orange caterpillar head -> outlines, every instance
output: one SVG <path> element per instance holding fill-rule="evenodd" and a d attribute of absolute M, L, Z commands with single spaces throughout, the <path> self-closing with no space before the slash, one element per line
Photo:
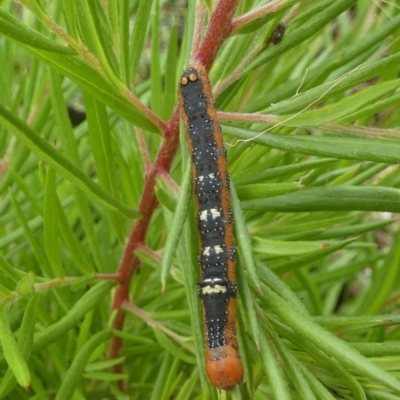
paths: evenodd
<path fill-rule="evenodd" d="M 206 372 L 213 385 L 221 389 L 230 390 L 234 388 L 242 380 L 244 372 L 243 366 L 241 360 L 239 359 L 237 351 L 231 346 L 223 346 L 208 350 L 205 355 L 206 367 Z"/>

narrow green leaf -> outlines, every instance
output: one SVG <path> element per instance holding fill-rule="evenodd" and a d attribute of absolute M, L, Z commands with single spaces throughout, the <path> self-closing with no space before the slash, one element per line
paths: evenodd
<path fill-rule="evenodd" d="M 313 275 L 308 272 L 307 268 L 303 267 L 304 268 L 299 268 L 294 271 L 296 278 L 301 282 L 302 288 L 306 293 L 306 295 L 309 299 L 309 303 L 310 303 L 308 307 L 311 314 L 323 314 L 323 308 L 321 299 L 322 297 L 321 293 L 320 288 L 317 284 L 313 278 Z"/>
<path fill-rule="evenodd" d="M 124 381 L 128 378 L 127 374 L 116 373 L 96 372 L 91 372 L 89 373 L 85 373 L 81 376 L 86 379 L 103 382 L 111 382 Z"/>
<path fill-rule="evenodd" d="M 131 218 L 137 217 L 139 213 L 131 208 L 121 203 L 110 194 L 90 179 L 79 169 L 54 149 L 51 145 L 35 134 L 32 130 L 26 123 L 19 119 L 11 113 L 0 104 L 0 120 L 9 130 L 41 159 L 53 167 L 58 172 L 73 183 L 84 192 L 91 196 L 97 201 L 111 209 L 116 210 Z"/>
<path fill-rule="evenodd" d="M 302 75 L 296 77 L 288 81 L 284 80 L 279 86 L 268 93 L 263 95 L 257 102 L 254 107 L 250 107 L 249 111 L 256 111 L 269 107 L 272 103 L 291 98 L 297 91 L 299 87 L 303 87 L 307 89 L 314 87 L 317 82 L 323 82 L 330 73 L 351 63 L 359 57 L 367 53 L 375 46 L 379 45 L 400 26 L 400 15 L 396 15 L 387 20 L 384 24 L 377 29 L 366 32 L 359 37 L 357 41 L 349 41 L 345 47 L 339 45 L 336 51 L 329 54 L 324 59 L 323 65 L 318 64 L 314 67 L 309 69 L 306 76 Z M 318 4 L 327 4 L 325 2 L 320 1 L 312 4 L 318 7 Z M 354 120 L 358 117 L 349 116 L 350 120 Z"/>
<path fill-rule="evenodd" d="M 57 400 L 67 400 L 71 399 L 75 389 L 78 385 L 79 381 L 92 353 L 105 341 L 111 337 L 111 332 L 108 330 L 104 330 L 97 333 L 89 339 L 78 353 L 74 359 L 67 373 L 62 382 L 62 384 L 55 398 Z"/>
<path fill-rule="evenodd" d="M 163 176 L 156 177 L 156 184 L 155 191 L 157 198 L 161 204 L 169 210 L 169 211 L 174 212 L 177 206 L 178 194 L 176 191 L 176 188 L 171 187 L 171 183 Z M 189 165 L 189 171 L 191 168 Z"/>
<path fill-rule="evenodd" d="M 176 346 L 174 342 L 161 331 L 159 329 L 155 328 L 153 330 L 157 340 L 159 344 L 171 354 L 176 357 L 185 362 L 190 364 L 194 364 L 196 363 L 196 359 L 192 356 L 189 355 Z"/>
<path fill-rule="evenodd" d="M 177 395 L 176 396 L 175 400 L 189 400 L 195 396 L 195 389 L 198 384 L 198 374 L 196 370 L 193 371 L 193 372 L 187 380 L 183 382 L 183 384 L 179 387 L 179 391 Z"/>
<path fill-rule="evenodd" d="M 280 178 L 287 175 L 291 175 L 303 172 L 306 173 L 318 167 L 333 163 L 338 160 L 332 159 L 315 159 L 317 160 L 308 161 L 277 167 L 267 169 L 257 174 L 239 180 L 236 184 L 238 186 L 237 190 L 239 190 L 241 185 L 264 182 L 269 179 L 275 179 Z"/>
<path fill-rule="evenodd" d="M 375 230 L 381 229 L 397 221 L 397 219 L 386 219 L 388 220 L 370 222 L 349 226 L 343 226 L 336 228 L 329 228 L 322 233 L 317 235 L 316 237 L 318 240 L 327 239 L 331 239 L 339 237 L 352 236 L 359 235 Z"/>
<path fill-rule="evenodd" d="M 288 385 L 285 378 L 283 374 L 282 368 L 280 368 L 277 356 L 274 351 L 272 346 L 265 337 L 264 335 L 260 335 L 260 351 L 265 373 L 267 374 L 268 380 L 271 384 L 271 389 L 273 394 L 275 398 L 285 400 L 290 400 L 291 398 L 289 391 Z"/>
<path fill-rule="evenodd" d="M 359 330 L 364 331 L 369 328 L 399 325 L 400 321 L 400 316 L 388 314 L 386 315 L 380 315 L 340 316 L 331 316 L 327 317 L 321 316 L 314 316 L 313 320 L 324 327 L 334 332 L 337 331 L 346 331 Z M 398 348 L 399 343 L 395 342 L 379 343 L 382 345 L 392 346 L 393 349 Z"/>
<path fill-rule="evenodd" d="M 253 367 L 250 356 L 251 352 L 250 347 L 252 344 L 246 340 L 246 336 L 248 324 L 250 323 L 250 329 L 254 339 L 258 351 L 260 347 L 259 340 L 260 331 L 257 318 L 253 319 L 256 315 L 253 302 L 249 300 L 253 297 L 251 295 L 249 299 L 248 304 L 251 305 L 252 313 L 247 315 L 247 305 L 245 303 L 246 310 L 242 311 L 241 301 L 243 298 L 240 294 L 239 298 L 236 323 L 237 339 L 239 354 L 243 365 L 245 380 L 246 391 L 250 397 L 254 396 L 255 388 L 253 373 Z M 240 283 L 238 288 L 239 292 L 244 285 Z M 238 276 L 240 280 L 240 273 L 238 270 Z M 246 287 L 244 293 L 250 288 Z"/>
<path fill-rule="evenodd" d="M 290 99 L 268 107 L 265 111 L 266 113 L 281 114 L 285 114 L 294 113 L 302 111 L 316 103 L 333 97 L 338 94 L 343 94 L 346 90 L 354 87 L 358 84 L 366 81 L 376 76 L 380 76 L 385 69 L 389 68 L 393 65 L 398 65 L 400 58 L 400 53 L 396 53 L 383 59 L 373 62 L 363 64 L 337 79 L 333 82 L 329 81 L 300 94 Z"/>
<path fill-rule="evenodd" d="M 119 29 L 120 49 L 119 53 L 120 55 L 121 77 L 126 87 L 130 87 L 129 70 L 130 51 L 129 46 L 129 24 L 130 20 L 129 9 L 129 0 L 122 0 L 117 3 L 118 7 L 119 21 Z"/>
<path fill-rule="evenodd" d="M 394 91 L 399 87 L 400 79 L 393 80 L 374 85 L 344 98 L 337 102 L 330 104 L 318 109 L 290 115 L 284 115 L 277 117 L 277 123 L 281 125 L 294 127 L 307 126 L 315 126 L 330 122 L 347 118 L 352 113 L 373 103 L 374 103 L 382 97 Z"/>
<path fill-rule="evenodd" d="M 165 83 L 164 88 L 164 92 L 162 108 L 162 118 L 168 118 L 172 113 L 177 101 L 176 78 L 177 71 L 178 51 L 178 30 L 177 25 L 174 24 L 171 31 L 169 35 L 168 49 L 165 64 L 165 72 L 164 79 Z"/>
<path fill-rule="evenodd" d="M 254 59 L 246 69 L 246 73 L 255 69 L 292 48 L 299 45 L 301 43 L 314 35 L 335 17 L 337 16 L 357 1 L 355 0 L 337 0 L 327 6 L 324 11 L 318 13 L 303 23 L 296 29 L 286 35 L 283 41 L 277 46 L 268 47 L 267 49 Z"/>
<path fill-rule="evenodd" d="M 301 364 L 300 363 L 300 368 L 308 381 L 315 394 L 319 396 L 318 398 L 326 400 L 338 400 L 333 397 L 331 393 L 308 369 L 305 365 Z"/>
<path fill-rule="evenodd" d="M 236 29 L 234 30 L 234 34 L 245 34 L 250 33 L 259 29 L 265 27 L 266 23 L 275 18 L 277 14 L 281 13 L 290 7 L 292 7 L 298 0 L 284 0 L 277 3 L 273 10 L 268 10 L 269 12 L 258 17 L 254 18 L 250 20 L 246 23 L 241 25 Z"/>
<path fill-rule="evenodd" d="M 67 158 L 78 168 L 82 165 L 78 150 L 78 146 L 67 110 L 67 106 L 61 84 L 60 76 L 53 70 L 49 68 L 49 74 L 51 85 L 51 98 L 56 121 L 59 127 L 58 134 Z M 92 221 L 89 214 L 91 214 L 89 200 L 85 194 L 76 187 L 72 186 L 72 191 L 74 200 L 84 227 L 85 233 L 88 239 L 91 252 L 99 269 L 102 270 L 103 260 L 100 255 L 98 241 L 95 237 Z M 79 244 L 76 237 L 67 221 L 63 208 L 59 205 L 60 218 L 59 221 L 61 233 L 64 241 L 69 249 L 76 264 L 84 274 L 91 272 L 90 264 L 86 258 L 83 250 Z"/>
<path fill-rule="evenodd" d="M 360 313 L 374 314 L 380 311 L 391 294 L 397 287 L 399 279 L 400 249 L 400 232 L 397 232 L 389 252 L 386 256 L 383 265 L 379 268 L 374 269 L 371 285 L 361 305 Z"/>
<path fill-rule="evenodd" d="M 201 371 L 200 376 L 202 387 L 206 386 L 205 374 L 204 351 L 203 323 L 197 291 L 193 290 L 199 280 L 198 275 L 197 256 L 191 254 L 190 249 L 193 247 L 198 248 L 194 245 L 197 241 L 197 237 L 190 234 L 195 231 L 194 224 L 195 224 L 193 217 L 189 219 L 191 226 L 191 230 L 188 222 L 184 225 L 177 252 L 177 258 L 180 266 L 189 266 L 189 268 L 182 268 L 182 274 L 184 278 L 186 296 L 190 313 L 190 317 L 198 368 Z M 168 220 L 167 223 L 172 224 Z"/>
<path fill-rule="evenodd" d="M 283 281 L 272 271 L 270 269 L 260 265 L 259 267 L 260 273 L 260 277 L 263 285 L 267 285 L 270 289 L 274 290 L 277 294 L 284 298 L 291 304 L 292 308 L 296 310 L 300 314 L 305 314 L 309 315 L 309 312 L 302 301 L 299 298 L 292 288 L 290 287 Z M 257 291 L 256 293 L 261 299 L 262 297 L 261 292 Z"/>
<path fill-rule="evenodd" d="M 94 314 L 94 310 L 92 309 L 84 316 L 82 322 L 79 327 L 79 333 L 78 337 L 75 341 L 75 354 L 77 354 L 92 335 L 92 327 Z M 79 284 L 76 288 L 71 286 L 71 290 L 75 291 L 81 289 L 85 289 L 81 286 Z M 84 277 L 76 281 L 82 283 L 88 277 Z"/>
<path fill-rule="evenodd" d="M 343 159 L 372 161 L 386 163 L 392 163 L 396 164 L 400 163 L 400 145 L 397 141 L 385 139 L 380 139 L 342 138 L 327 136 L 291 136 L 259 132 L 239 127 L 230 126 L 224 125 L 223 130 L 225 134 L 257 143 L 262 145 L 303 154 L 310 154 L 321 157 L 331 157 Z"/>
<path fill-rule="evenodd" d="M 111 134 L 105 106 L 94 98 L 86 93 L 84 93 L 84 99 L 88 122 L 90 139 L 94 156 L 98 178 L 101 185 L 118 201 L 120 197 L 118 190 L 117 182 L 115 178 L 117 175 L 117 169 L 115 165 L 115 160 L 113 154 L 113 146 L 111 138 Z M 125 223 L 122 215 L 114 211 L 110 211 L 109 215 L 112 225 L 122 244 L 126 240 Z"/>
<path fill-rule="evenodd" d="M 380 357 L 388 355 L 395 355 L 399 354 L 400 347 L 400 343 L 396 341 L 391 341 L 389 342 L 380 342 L 376 343 L 370 342 L 352 342 L 351 344 L 357 351 L 361 352 L 364 356 L 371 357 Z"/>
<path fill-rule="evenodd" d="M 113 282 L 104 281 L 97 284 L 93 287 L 80 298 L 66 315 L 56 322 L 41 332 L 35 335 L 35 339 L 33 347 L 33 352 L 37 352 L 49 344 L 57 340 L 70 329 L 81 320 L 81 318 L 101 301 L 108 293 L 114 284 Z"/>
<path fill-rule="evenodd" d="M 39 19 L 43 20 L 48 17 L 45 10 L 43 2 L 40 0 L 21 0 L 20 3 L 29 8 Z"/>
<path fill-rule="evenodd" d="M 8 297 L 11 295 L 12 295 L 12 291 L 8 289 L 4 286 L 0 284 L 0 296 L 1 298 Z"/>
<path fill-rule="evenodd" d="M 267 298 L 272 310 L 283 320 L 290 326 L 305 340 L 344 365 L 348 369 L 368 378 L 385 386 L 392 388 L 395 392 L 400 393 L 400 383 L 397 379 L 378 367 L 371 361 L 363 356 L 344 341 L 324 329 L 314 322 L 307 316 L 298 314 L 286 301 L 275 293 L 270 288 L 265 288 Z"/>
<path fill-rule="evenodd" d="M 183 372 L 181 370 L 181 361 L 176 357 L 172 364 L 168 374 L 166 378 L 164 387 L 162 395 L 159 400 L 170 400 L 174 393 L 174 389 L 181 384 L 183 376 Z"/>
<path fill-rule="evenodd" d="M 34 233 L 30 225 L 27 221 L 25 215 L 22 210 L 18 202 L 15 197 L 14 193 L 10 190 L 9 192 L 12 204 L 15 210 L 22 229 L 21 233 L 24 233 L 41 268 L 44 273 L 48 276 L 52 276 L 53 272 L 46 256 L 45 252 Z M 39 219 L 42 221 L 42 218 Z"/>
<path fill-rule="evenodd" d="M 370 187 L 343 185 L 338 186 L 315 188 L 311 188 L 296 192 L 270 198 L 251 200 L 242 202 L 242 208 L 246 210 L 261 210 L 290 212 L 313 211 L 349 211 L 353 210 L 374 211 L 400 212 L 400 190 L 386 187 Z"/>
<path fill-rule="evenodd" d="M 92 284 L 95 280 L 96 279 L 95 274 L 91 273 L 92 274 L 86 275 L 81 277 L 71 285 L 71 290 L 73 291 L 77 291 L 81 290 L 86 287 L 88 286 L 86 285 Z"/>
<path fill-rule="evenodd" d="M 19 385 L 25 388 L 28 388 L 30 383 L 30 375 L 28 367 L 21 353 L 17 347 L 14 337 L 9 325 L 8 318 L 8 313 L 7 306 L 0 306 L 0 341 L 2 346 L 4 357 L 8 365 L 12 371 Z"/>
<path fill-rule="evenodd" d="M 99 371 L 112 368 L 113 367 L 122 363 L 127 359 L 124 355 L 123 357 L 119 357 L 107 360 L 105 360 L 94 362 L 89 363 L 91 364 L 87 364 L 85 368 L 85 372 L 90 372 Z"/>
<path fill-rule="evenodd" d="M 313 252 L 301 257 L 296 257 L 295 259 L 285 262 L 279 264 L 272 267 L 273 271 L 280 274 L 296 269 L 300 268 L 324 257 L 342 248 L 343 248 L 357 239 L 350 239 L 345 241 L 339 242 L 332 245 L 326 246 L 322 249 Z"/>
<path fill-rule="evenodd" d="M 261 198 L 278 196 L 286 193 L 291 192 L 302 189 L 302 185 L 295 183 L 273 183 L 269 184 L 265 183 L 259 183 L 255 184 L 252 184 L 236 187 L 238 197 L 242 201 L 253 199 Z"/>
<path fill-rule="evenodd" d="M 17 343 L 17 347 L 24 359 L 28 361 L 31 353 L 33 342 L 34 331 L 36 322 L 36 310 L 39 298 L 39 295 L 36 294 L 30 298 L 29 302 L 25 309 L 24 314 L 20 328 Z M 8 370 L 2 380 L 0 386 L 0 398 L 4 398 L 6 396 L 12 391 L 15 386 L 16 382 L 14 375 L 11 370 Z"/>
<path fill-rule="evenodd" d="M 128 121 L 144 129 L 154 132 L 159 132 L 159 129 L 146 113 L 143 112 L 144 108 L 139 109 L 132 102 L 128 100 L 129 96 L 128 89 L 123 94 L 114 86 L 98 71 L 87 64 L 78 57 L 53 55 L 52 53 L 32 48 L 25 44 L 24 48 L 35 56 L 35 57 L 49 65 L 49 66 L 63 75 L 67 76 L 82 88 L 102 102 Z"/>
<path fill-rule="evenodd" d="M 119 67 L 118 68 L 116 57 L 111 47 L 110 38 L 112 37 L 110 27 L 104 13 L 102 6 L 97 2 L 87 2 L 75 1 L 76 15 L 80 31 L 85 43 L 91 52 L 93 52 L 99 60 L 108 78 L 118 87 L 122 85 L 117 76 Z"/>
<path fill-rule="evenodd" d="M 254 250 L 259 253 L 284 256 L 293 255 L 303 254 L 322 249 L 325 245 L 319 242 L 303 241 L 283 241 L 267 239 L 259 237 L 253 237 L 254 246 Z"/>
<path fill-rule="evenodd" d="M 2 8 L 0 6 L 0 33 L 12 40 L 22 44 L 28 43 L 32 46 L 36 48 L 59 54 L 72 55 L 77 53 L 74 49 L 64 46 L 48 38 L 36 30 L 31 29 L 26 25 L 22 23 L 16 18 Z"/>
<path fill-rule="evenodd" d="M 246 318 L 246 321 L 249 325 L 248 329 L 251 331 L 252 336 L 257 348 L 259 348 L 260 334 L 259 320 L 257 316 L 254 308 L 254 304 L 252 300 L 252 294 L 248 283 L 245 277 L 245 272 L 243 266 L 244 264 L 239 252 L 239 257 L 240 263 L 238 263 L 236 270 L 237 279 L 238 283 L 238 291 L 240 295 L 239 300 L 240 298 L 239 306 L 241 305 L 245 306 L 237 312 L 241 315 L 242 323 L 244 318 Z M 241 357 L 243 358 L 243 363 L 245 368 L 245 372 L 249 372 L 250 366 L 245 363 L 249 361 L 250 356 L 245 354 Z M 243 342 L 245 344 L 247 343 L 244 339 Z M 238 326 L 240 323 L 238 320 Z"/>
<path fill-rule="evenodd" d="M 266 328 L 265 331 L 267 336 L 266 340 L 270 341 L 272 346 L 275 348 L 283 362 L 288 375 L 289 380 L 293 383 L 295 387 L 300 399 L 309 400 L 313 399 L 316 400 L 316 399 L 301 370 L 299 367 L 299 360 L 289 351 L 280 338 L 270 322 L 266 319 L 262 322 Z"/>
<path fill-rule="evenodd" d="M 12 179 L 18 186 L 29 200 L 34 208 L 38 214 L 42 215 L 43 213 L 43 207 L 35 191 L 32 191 L 28 184 L 20 174 L 16 171 L 14 169 L 11 165 L 7 168 L 11 175 Z"/>
<path fill-rule="evenodd" d="M 48 167 L 46 177 L 44 208 L 45 215 L 44 218 L 44 239 L 47 258 L 50 265 L 56 277 L 62 280 L 65 276 L 61 258 L 61 253 L 58 236 L 58 225 L 57 221 L 58 217 L 57 210 L 56 176 L 55 170 Z"/>
<path fill-rule="evenodd" d="M 0 271 L 5 274 L 9 278 L 16 283 L 20 280 L 20 278 L 24 276 L 25 274 L 17 269 L 12 267 L 12 265 L 5 260 L 1 254 L 0 255 Z"/>
<path fill-rule="evenodd" d="M 75 41 L 78 41 L 79 36 L 78 33 L 78 24 L 76 18 L 77 18 L 74 7 L 74 2 L 70 1 L 63 4 L 63 10 L 64 16 L 66 20 L 66 24 L 68 28 L 68 32 L 70 36 L 74 38 Z"/>
<path fill-rule="evenodd" d="M 188 164 L 180 189 L 178 200 L 174 214 L 171 226 L 169 230 L 168 235 L 164 249 L 161 267 L 161 279 L 162 287 L 164 287 L 166 282 L 166 278 L 174 257 L 179 243 L 181 239 L 183 229 L 187 216 L 188 209 L 190 202 L 192 187 L 192 171 L 190 166 Z"/>
<path fill-rule="evenodd" d="M 155 257 L 151 254 L 148 253 L 148 252 L 137 249 L 136 251 L 135 249 L 135 254 L 142 262 L 142 263 L 147 265 L 150 266 L 156 270 L 160 270 L 160 264 L 159 260 L 155 259 Z"/>
<path fill-rule="evenodd" d="M 155 114 L 160 115 L 162 111 L 163 107 L 161 99 L 162 99 L 162 92 L 161 69 L 160 53 L 159 32 L 159 23 L 160 25 L 159 16 L 160 6 L 158 0 L 156 0 L 154 4 L 153 12 L 151 16 L 151 36 L 152 40 L 151 45 L 151 66 L 152 64 L 151 73 L 150 85 L 151 99 L 151 107 Z"/>
<path fill-rule="evenodd" d="M 400 93 L 395 93 L 383 99 L 377 101 L 360 109 L 359 110 L 345 116 L 338 122 L 343 123 L 348 123 L 350 122 L 366 116 L 370 116 L 381 111 L 389 108 L 398 105 L 400 100 Z M 345 125 L 348 126 L 352 127 L 352 125 Z"/>
<path fill-rule="evenodd" d="M 167 355 L 169 356 L 164 357 L 162 362 L 159 368 L 157 377 L 154 383 L 154 385 L 151 392 L 152 394 L 150 398 L 150 400 L 158 400 L 162 398 L 162 394 L 164 390 L 168 374 L 172 367 L 173 360 L 173 356 Z"/>
<path fill-rule="evenodd" d="M 94 270 L 76 236 L 72 230 L 64 210 L 58 198 L 56 198 L 56 203 L 57 221 L 60 233 L 63 241 L 70 252 L 70 253 L 75 265 L 82 273 L 87 274 L 93 273 Z"/>
<path fill-rule="evenodd" d="M 138 66 L 143 53 L 143 48 L 147 30 L 148 26 L 150 23 L 151 19 L 149 18 L 153 2 L 153 0 L 149 0 L 145 1 L 139 1 L 139 5 L 131 37 L 135 39 L 131 41 L 130 49 L 131 57 L 130 64 L 131 66 L 130 73 L 131 76 L 134 80 L 136 75 Z"/>
<path fill-rule="evenodd" d="M 235 229 L 236 245 L 239 250 L 242 259 L 247 261 L 241 265 L 246 265 L 246 270 L 248 271 L 250 279 L 254 283 L 257 288 L 259 288 L 259 282 L 258 269 L 255 260 L 250 237 L 246 226 L 246 222 L 242 211 L 241 204 L 238 199 L 235 188 L 232 181 L 230 185 L 231 193 L 231 200 L 234 220 L 235 224 Z"/>
<path fill-rule="evenodd" d="M 351 373 L 337 359 L 315 347 L 316 346 L 302 337 L 298 337 L 298 334 L 290 329 L 280 326 L 280 327 L 289 340 L 296 343 L 310 355 L 315 358 L 316 362 L 326 368 L 330 375 L 337 379 L 352 392 L 352 398 L 359 400 L 366 400 L 365 393 L 361 385 Z"/>

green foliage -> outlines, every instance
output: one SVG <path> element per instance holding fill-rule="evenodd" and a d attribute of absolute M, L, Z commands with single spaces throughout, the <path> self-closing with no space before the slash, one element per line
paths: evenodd
<path fill-rule="evenodd" d="M 113 329 L 119 316 L 109 310 L 121 275 L 117 275 L 132 226 L 152 204 L 141 203 L 158 150 L 171 133 L 167 124 L 177 108 L 177 80 L 189 60 L 198 16 L 213 10 L 217 2 L 169 0 L 67 1 L 3 0 L 0 4 L 0 272 L 0 399 L 96 399 L 103 398 L 162 399 L 392 399 L 400 397 L 400 317 L 398 313 L 400 246 L 399 221 L 395 213 L 400 213 L 400 154 L 399 59 L 400 10 L 394 2 L 372 2 L 368 0 L 274 0 L 275 8 L 256 0 L 241 1 L 235 17 L 249 16 L 233 29 L 209 71 L 218 110 L 241 114 L 220 114 L 228 154 L 238 258 L 238 341 L 245 372 L 244 382 L 227 394 L 212 388 L 205 375 L 202 318 L 196 286 L 199 279 L 197 237 L 191 192 L 190 155 L 182 134 L 180 150 L 162 155 L 172 165 L 169 171 L 159 170 L 154 190 L 160 203 L 145 227 L 145 243 L 136 243 L 133 250 L 141 265 L 129 285 L 129 300 L 121 305 L 127 315 L 123 331 Z M 267 39 L 281 20 L 288 26 L 282 42 L 272 45 Z M 118 338 L 124 344 L 118 358 L 108 359 L 111 338 Z M 85 119 L 76 123 L 72 115 L 83 108 Z M 209 18 L 205 17 L 198 33 L 204 32 Z"/>

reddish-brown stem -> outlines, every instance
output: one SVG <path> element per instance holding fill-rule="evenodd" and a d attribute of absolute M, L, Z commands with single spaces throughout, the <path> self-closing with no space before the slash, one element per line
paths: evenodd
<path fill-rule="evenodd" d="M 155 122 L 163 132 L 163 142 L 154 162 L 146 173 L 144 189 L 139 207 L 142 216 L 134 225 L 127 241 L 121 263 L 117 273 L 120 282 L 116 289 L 112 302 L 112 310 L 116 310 L 116 316 L 113 322 L 113 329 L 121 330 L 124 324 L 125 312 L 122 306 L 129 301 L 129 288 L 133 274 L 140 264 L 139 258 L 134 254 L 134 250 L 144 246 L 145 237 L 153 213 L 158 206 L 158 202 L 155 193 L 155 186 L 156 176 L 162 171 L 169 171 L 179 144 L 179 109 L 177 106 L 170 121 L 166 124 L 157 118 Z M 203 63 L 209 68 L 212 64 L 222 44 L 231 32 L 231 22 L 239 0 L 220 0 L 210 19 L 210 22 L 203 41 L 197 53 L 195 59 Z M 111 341 L 109 353 L 110 358 L 118 357 L 123 343 L 121 338 L 114 336 Z M 122 365 L 118 365 L 114 370 L 118 372 L 122 370 Z M 120 388 L 124 389 L 123 382 L 119 382 Z"/>
<path fill-rule="evenodd" d="M 205 4 L 200 4 L 197 6 L 196 13 L 196 17 L 194 31 L 192 47 L 191 55 L 191 59 L 194 59 L 199 49 L 200 44 L 201 42 L 202 34 L 202 30 L 206 14 L 206 8 Z"/>
<path fill-rule="evenodd" d="M 151 162 L 147 147 L 143 136 L 143 132 L 141 129 L 137 129 L 137 136 L 138 142 L 145 168 L 146 173 L 150 172 L 151 166 Z"/>
<path fill-rule="evenodd" d="M 232 30 L 236 29 L 251 22 L 255 20 L 263 17 L 266 15 L 277 11 L 283 0 L 275 0 L 263 6 L 249 12 L 237 18 L 232 21 Z"/>
<path fill-rule="evenodd" d="M 142 217 L 134 225 L 127 242 L 118 272 L 121 282 L 116 289 L 112 305 L 112 310 L 118 310 L 112 327 L 117 330 L 122 330 L 125 317 L 125 313 L 120 306 L 129 298 L 129 288 L 132 276 L 134 272 L 140 264 L 139 258 L 134 255 L 134 251 L 139 245 L 143 243 L 151 217 L 158 204 L 154 191 L 155 181 L 158 171 L 163 170 L 169 170 L 174 156 L 177 150 L 179 142 L 178 138 L 179 128 L 179 108 L 177 107 L 170 122 L 166 126 L 164 138 L 159 152 L 153 165 L 147 175 L 143 193 L 139 207 Z M 111 358 L 117 357 L 120 351 L 122 344 L 122 339 L 118 337 L 114 337 L 111 342 L 109 354 Z M 122 366 L 120 364 L 116 370 L 121 370 Z"/>
<path fill-rule="evenodd" d="M 206 66 L 207 70 L 209 70 L 220 48 L 232 31 L 232 19 L 239 2 L 239 0 L 220 0 L 211 16 L 209 25 L 203 41 L 194 61 L 198 61 Z"/>

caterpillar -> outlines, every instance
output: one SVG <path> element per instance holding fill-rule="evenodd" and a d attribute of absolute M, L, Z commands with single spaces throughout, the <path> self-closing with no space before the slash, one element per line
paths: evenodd
<path fill-rule="evenodd" d="M 205 356 L 206 372 L 213 385 L 221 389 L 231 390 L 243 379 L 243 366 L 238 354 L 236 332 L 236 296 L 237 288 L 235 274 L 236 265 L 233 218 L 230 200 L 230 178 L 227 168 L 226 150 L 223 144 L 221 128 L 218 122 L 210 85 L 205 67 L 200 63 L 194 62 L 182 74 L 178 92 L 183 122 L 187 131 L 192 160 L 192 179 L 194 188 L 200 253 L 201 279 L 199 283 L 199 295 L 202 302 L 206 352 Z"/>

